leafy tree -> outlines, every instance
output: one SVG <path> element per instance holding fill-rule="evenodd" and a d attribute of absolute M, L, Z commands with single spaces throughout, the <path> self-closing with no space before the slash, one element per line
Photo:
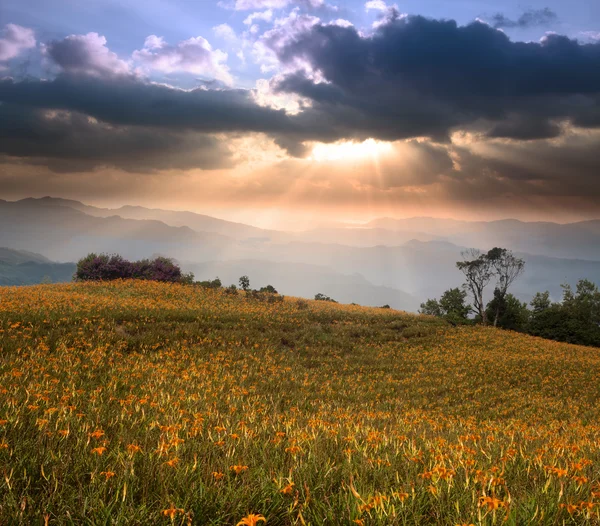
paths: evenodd
<path fill-rule="evenodd" d="M 428 299 L 426 303 L 421 304 L 420 313 L 441 317 L 445 318 L 453 323 L 460 323 L 466 321 L 471 310 L 471 306 L 466 304 L 465 300 L 467 295 L 466 291 L 458 288 L 453 288 L 444 292 L 439 301 L 435 299 Z"/>
<path fill-rule="evenodd" d="M 439 304 L 444 316 L 449 319 L 455 322 L 459 322 L 466 321 L 470 312 L 472 310 L 470 305 L 466 304 L 466 300 L 467 292 L 455 287 L 444 292 L 439 301 Z"/>
<path fill-rule="evenodd" d="M 317 293 L 314 298 L 315 300 L 320 301 L 325 301 L 330 302 L 337 303 L 337 301 L 326 295 L 321 293 Z"/>
<path fill-rule="evenodd" d="M 260 291 L 261 292 L 273 294 L 278 294 L 277 290 L 271 285 L 267 285 L 267 286 L 261 288 Z"/>
<path fill-rule="evenodd" d="M 536 315 L 550 308 L 552 304 L 548 293 L 550 292 L 546 291 L 542 293 L 536 293 L 530 304 L 533 310 L 533 314 Z"/>
<path fill-rule="evenodd" d="M 495 325 L 504 329 L 522 332 L 527 330 L 530 314 L 526 302 L 519 301 L 516 297 L 509 293 L 504 295 L 500 294 L 497 288 L 494 293 L 494 297 L 487 305 L 488 317 L 496 316 Z"/>
<path fill-rule="evenodd" d="M 508 289 L 517 278 L 523 273 L 525 265 L 524 260 L 515 257 L 512 252 L 504 248 L 495 247 L 486 253 L 486 257 L 490 264 L 497 279 L 497 283 L 494 293 L 494 301 L 495 299 L 494 309 L 490 310 L 488 316 L 493 318 L 493 323 L 496 327 L 503 307 L 505 309 L 507 304 L 506 297 Z"/>
<path fill-rule="evenodd" d="M 465 275 L 466 281 L 464 286 L 470 293 L 473 299 L 474 310 L 483 324 L 486 325 L 491 317 L 495 327 L 500 316 L 500 310 L 505 302 L 508 289 L 517 278 L 524 270 L 525 262 L 521 259 L 514 256 L 511 251 L 504 248 L 496 247 L 484 253 L 476 249 L 469 249 L 462 252 L 463 260 L 456 263 L 458 269 Z M 488 309 L 484 302 L 484 295 L 485 289 L 494 277 L 497 279 L 494 296 L 498 300 L 494 302 L 494 310 Z"/>
<path fill-rule="evenodd" d="M 425 303 L 421 303 L 419 313 L 427 315 L 435 316 L 439 317 L 444 316 L 440 305 L 437 299 L 428 299 Z"/>
<path fill-rule="evenodd" d="M 466 281 L 464 286 L 471 294 L 473 298 L 474 309 L 484 325 L 487 325 L 487 314 L 484 302 L 484 291 L 486 287 L 490 282 L 494 274 L 494 268 L 491 261 L 486 254 L 482 254 L 478 249 L 467 249 L 461 253 L 463 260 L 456 263 L 457 268 L 465 275 Z"/>
<path fill-rule="evenodd" d="M 201 286 L 201 287 L 214 289 L 222 287 L 222 283 L 220 279 L 217 277 L 216 279 L 212 280 L 201 281 L 197 284 Z"/>
<path fill-rule="evenodd" d="M 563 297 L 561 303 L 550 304 L 548 293 L 538 294 L 532 301 L 533 310 L 528 327 L 528 333 L 554 340 L 586 345 L 600 346 L 600 292 L 594 283 L 583 278 L 577 284 L 575 292 L 568 284 L 563 286 Z"/>
<path fill-rule="evenodd" d="M 250 289 L 250 281 L 248 276 L 245 275 L 239 278 L 239 286 L 242 290 L 247 291 Z"/>

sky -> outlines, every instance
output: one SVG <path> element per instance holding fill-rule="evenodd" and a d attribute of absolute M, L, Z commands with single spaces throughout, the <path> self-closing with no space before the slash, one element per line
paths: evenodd
<path fill-rule="evenodd" d="M 0 199 L 50 195 L 78 199 L 91 204 L 114 207 L 129 204 L 191 210 L 268 227 L 291 227 L 336 221 L 359 222 L 383 216 L 429 216 L 488 220 L 508 217 L 562 222 L 600 218 L 600 6 L 597 0 L 472 1 L 413 0 L 395 3 L 384 0 L 168 0 L 3 0 L 0 6 Z"/>

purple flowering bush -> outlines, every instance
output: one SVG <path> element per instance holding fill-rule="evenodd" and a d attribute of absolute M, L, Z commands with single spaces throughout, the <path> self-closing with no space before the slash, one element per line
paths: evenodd
<path fill-rule="evenodd" d="M 180 267 L 169 258 L 159 257 L 152 260 L 146 259 L 131 262 L 116 254 L 109 255 L 92 253 L 78 261 L 74 277 L 74 281 L 106 281 L 120 279 L 140 279 L 166 282 L 193 283 L 193 274 L 183 274 Z"/>

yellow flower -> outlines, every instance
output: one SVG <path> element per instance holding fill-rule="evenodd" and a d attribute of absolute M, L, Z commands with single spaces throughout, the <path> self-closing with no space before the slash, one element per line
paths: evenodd
<path fill-rule="evenodd" d="M 102 430 L 98 429 L 91 433 L 90 432 L 90 436 L 94 438 L 99 438 L 103 436 L 104 434 L 104 432 Z"/>
<path fill-rule="evenodd" d="M 106 447 L 96 447 L 91 450 L 91 453 L 94 454 L 101 455 L 106 451 Z"/>
<path fill-rule="evenodd" d="M 174 458 L 169 460 L 163 463 L 171 467 L 175 467 L 179 462 L 179 458 L 178 457 L 174 457 Z"/>
<path fill-rule="evenodd" d="M 490 511 L 495 510 L 501 507 L 507 507 L 508 503 L 494 497 L 487 496 L 485 497 L 481 497 L 479 504 L 481 507 L 486 506 Z"/>
<path fill-rule="evenodd" d="M 104 471 L 99 474 L 105 476 L 106 480 L 107 480 L 110 478 L 115 476 L 115 472 L 109 471 Z"/>
<path fill-rule="evenodd" d="M 161 511 L 163 515 L 172 519 L 179 513 L 182 514 L 184 513 L 184 509 L 178 508 L 171 506 L 172 507 Z"/>
<path fill-rule="evenodd" d="M 266 523 L 266 521 L 265 517 L 259 514 L 249 514 L 238 522 L 236 526 L 256 526 L 259 522 L 263 522 Z"/>
<path fill-rule="evenodd" d="M 248 470 L 248 466 L 242 465 L 234 465 L 230 467 L 230 470 L 236 473 L 236 475 L 238 475 L 243 472 Z"/>
<path fill-rule="evenodd" d="M 285 495 L 290 494 L 292 493 L 294 484 L 295 483 L 291 482 L 279 491 Z"/>

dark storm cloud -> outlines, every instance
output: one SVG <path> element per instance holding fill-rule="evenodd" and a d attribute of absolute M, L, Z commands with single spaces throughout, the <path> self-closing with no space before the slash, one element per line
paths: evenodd
<path fill-rule="evenodd" d="M 285 38 L 286 25 L 277 28 L 279 39 L 265 38 L 285 69 L 303 66 L 271 81 L 274 90 L 301 95 L 310 102 L 297 116 L 258 105 L 248 89 L 207 89 L 183 90 L 150 82 L 133 74 L 130 66 L 105 47 L 105 39 L 93 33 L 47 44 L 45 53 L 63 70 L 54 80 L 0 80 L 0 98 L 4 112 L 13 112 L 11 130 L 5 122 L 2 150 L 13 155 L 59 158 L 88 158 L 93 163 L 112 159 L 121 166 L 137 163 L 142 155 L 127 157 L 119 148 L 129 142 L 131 151 L 143 152 L 143 143 L 165 155 L 157 157 L 157 166 L 214 166 L 216 154 L 226 154 L 224 149 L 215 148 L 211 134 L 265 132 L 292 155 L 303 156 L 307 150 L 306 142 L 372 138 L 391 141 L 416 137 L 429 137 L 440 143 L 448 143 L 452 131 L 469 130 L 499 138 L 527 141 L 560 136 L 566 121 L 586 128 L 600 127 L 600 43 L 582 44 L 559 35 L 548 35 L 539 43 L 512 42 L 504 33 L 479 22 L 460 27 L 453 21 L 439 21 L 416 17 L 403 17 L 394 11 L 371 35 L 363 35 L 354 28 L 320 23 L 315 19 L 306 24 L 292 24 L 290 38 Z M 71 116 L 64 120 L 48 120 L 42 110 L 70 111 Z M 65 136 L 77 139 L 78 148 L 69 148 Z M 197 151 L 183 155 L 182 150 L 193 152 L 194 141 L 198 141 Z M 120 135 L 121 141 L 111 141 L 110 134 Z M 98 123 L 85 120 L 92 116 Z"/>
<path fill-rule="evenodd" d="M 536 10 L 529 10 L 525 12 L 516 20 L 512 20 L 500 13 L 498 13 L 492 17 L 492 24 L 494 28 L 526 28 L 536 26 L 546 26 L 556 21 L 558 17 L 551 9 L 546 7 L 547 8 Z"/>
<path fill-rule="evenodd" d="M 317 121 L 325 121 L 338 130 L 347 130 L 349 135 L 366 135 L 384 139 L 397 139 L 420 135 L 441 139 L 455 128 L 465 128 L 486 120 L 494 130 L 492 134 L 520 139 L 552 136 L 556 131 L 554 120 L 569 120 L 589 126 L 600 126 L 599 96 L 600 92 L 600 44 L 580 44 L 563 36 L 548 35 L 539 43 L 512 42 L 504 33 L 479 22 L 459 27 L 455 22 L 396 16 L 378 28 L 371 37 L 362 36 L 355 28 L 317 24 L 276 51 L 283 64 L 307 63 L 328 82 L 316 84 L 307 73 L 291 73 L 278 83 L 277 90 L 295 93 L 313 100 L 313 109 L 299 116 L 299 120 L 316 117 Z"/>
<path fill-rule="evenodd" d="M 198 168 L 211 169 L 231 166 L 231 153 L 223 142 L 207 135 L 191 132 L 130 126 L 115 127 L 107 125 L 80 113 L 48 111 L 9 104 L 0 104 L 0 153 L 10 157 L 27 158 L 28 162 L 47 166 L 54 171 L 66 172 L 73 171 L 83 171 L 102 166 L 112 166 L 131 171 L 150 171 L 173 168 L 184 169 Z"/>
<path fill-rule="evenodd" d="M 34 107 L 76 111 L 96 118 L 104 122 L 119 125 L 142 126 L 192 130 L 211 133 L 238 131 L 275 132 L 290 126 L 285 112 L 261 107 L 253 101 L 248 90 L 214 90 L 198 89 L 186 91 L 158 84 L 146 83 L 134 77 L 126 76 L 98 78 L 82 74 L 62 74 L 52 81 L 32 80 L 17 82 L 11 79 L 0 80 L 0 101 Z"/>

